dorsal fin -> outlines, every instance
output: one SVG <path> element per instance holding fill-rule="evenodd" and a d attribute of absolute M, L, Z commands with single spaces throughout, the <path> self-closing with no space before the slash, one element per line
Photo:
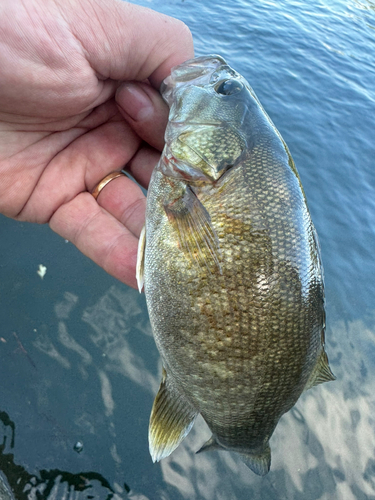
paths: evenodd
<path fill-rule="evenodd" d="M 163 378 L 157 395 L 154 401 L 150 419 L 149 432 L 149 445 L 151 457 L 154 462 L 158 461 L 170 455 L 187 435 L 192 427 L 195 419 L 198 413 L 185 398 L 176 388 L 168 376 L 164 368 L 163 371 Z"/>
<path fill-rule="evenodd" d="M 320 355 L 314 368 L 305 386 L 305 391 L 319 384 L 326 382 L 335 380 L 337 378 L 333 374 L 329 366 L 328 359 L 326 352 L 322 349 L 321 355 Z"/>

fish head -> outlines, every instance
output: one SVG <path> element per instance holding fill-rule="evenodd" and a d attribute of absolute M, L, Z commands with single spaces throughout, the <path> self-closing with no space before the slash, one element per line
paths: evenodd
<path fill-rule="evenodd" d="M 240 161 L 246 151 L 247 139 L 244 130 L 244 122 L 252 97 L 252 91 L 245 79 L 228 65 L 221 56 L 207 56 L 188 61 L 176 67 L 164 81 L 161 88 L 162 96 L 170 107 L 169 121 L 165 137 L 166 143 L 162 168 L 164 174 L 198 183 L 214 183 L 230 168 Z"/>

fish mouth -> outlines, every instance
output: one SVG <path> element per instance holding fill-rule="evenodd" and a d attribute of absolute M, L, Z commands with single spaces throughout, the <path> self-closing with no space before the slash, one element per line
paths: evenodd
<path fill-rule="evenodd" d="M 176 92 L 185 87 L 193 85 L 198 86 L 204 86 L 212 82 L 212 77 L 218 70 L 227 69 L 231 74 L 235 72 L 229 67 L 224 59 L 218 55 L 208 55 L 189 60 L 176 67 L 172 68 L 171 75 L 164 79 L 160 88 L 160 92 L 165 101 L 171 106 Z"/>

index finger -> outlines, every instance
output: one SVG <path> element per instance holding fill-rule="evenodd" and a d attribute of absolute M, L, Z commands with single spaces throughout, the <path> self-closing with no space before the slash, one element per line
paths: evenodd
<path fill-rule="evenodd" d="M 70 28 L 84 48 L 86 57 L 92 67 L 98 75 L 99 79 L 106 78 L 123 81 L 130 80 L 148 80 L 157 89 L 163 80 L 170 72 L 171 68 L 194 56 L 192 36 L 187 26 L 181 21 L 144 7 L 116 0 L 97 0 L 85 3 L 82 15 L 77 15 L 77 9 L 83 8 L 81 3 L 74 3 L 74 9 L 68 12 Z"/>

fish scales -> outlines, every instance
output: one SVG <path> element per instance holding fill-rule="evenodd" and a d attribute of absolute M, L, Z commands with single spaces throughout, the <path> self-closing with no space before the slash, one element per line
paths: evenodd
<path fill-rule="evenodd" d="M 154 461 L 168 456 L 188 433 L 197 414 L 201 414 L 212 432 L 212 438 L 201 450 L 217 448 L 238 452 L 245 463 L 256 473 L 262 475 L 268 472 L 270 465 L 269 440 L 281 416 L 293 406 L 304 389 L 333 378 L 324 349 L 324 291 L 318 243 L 299 177 L 287 147 L 246 81 L 218 56 L 209 56 L 189 61 L 174 69 L 165 83 L 163 95 L 171 107 L 164 153 L 153 173 L 148 192 L 143 269 L 145 291 L 152 329 L 164 365 L 163 380 L 152 412 L 150 424 L 150 450 Z"/>

